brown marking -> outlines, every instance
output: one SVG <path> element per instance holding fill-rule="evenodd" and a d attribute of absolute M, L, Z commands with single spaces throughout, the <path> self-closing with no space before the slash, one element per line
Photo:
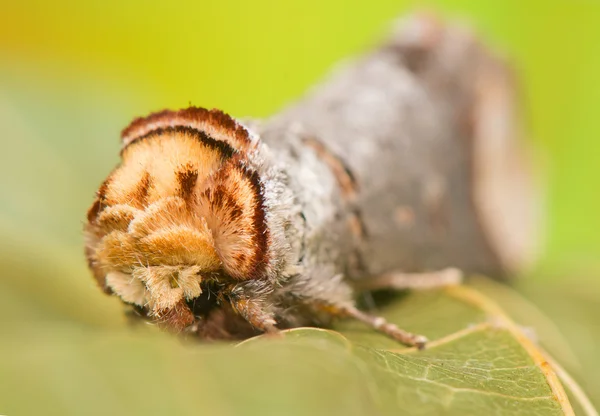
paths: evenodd
<path fill-rule="evenodd" d="M 103 204 L 101 200 L 97 198 L 96 198 L 93 203 L 93 204 L 89 209 L 87 212 L 87 219 L 89 223 L 90 223 L 94 222 L 103 208 Z"/>
<path fill-rule="evenodd" d="M 233 196 L 230 195 L 227 190 L 224 186 L 218 186 L 213 190 L 208 190 L 207 193 L 212 193 L 213 204 L 226 208 L 229 214 L 229 220 L 233 222 L 240 218 L 242 214 L 242 209 Z"/>
<path fill-rule="evenodd" d="M 233 200 L 232 200 L 230 212 L 230 221 L 235 221 L 240 218 L 242 214 L 242 210 L 240 206 Z"/>
<path fill-rule="evenodd" d="M 354 249 L 348 258 L 348 262 L 346 272 L 349 275 L 359 272 L 363 272 L 367 270 L 362 253 L 359 248 L 367 237 L 367 232 L 366 227 L 358 209 L 352 209 L 347 216 L 347 224 L 354 238 Z"/>
<path fill-rule="evenodd" d="M 250 279 L 256 279 L 264 277 L 268 262 L 269 229 L 266 222 L 264 200 L 262 193 L 262 187 L 258 173 L 246 167 L 239 161 L 233 160 L 225 166 L 212 178 L 213 184 L 201 195 L 201 199 L 208 202 L 208 210 L 205 214 L 209 220 L 209 226 L 212 230 L 216 242 L 216 246 L 227 273 L 234 278 L 243 280 Z M 235 244 L 237 248 L 231 249 L 230 244 Z M 240 257 L 241 252 L 246 253 Z"/>
<path fill-rule="evenodd" d="M 195 138 L 208 147 L 219 152 L 222 156 L 224 160 L 230 158 L 237 153 L 237 150 L 227 143 L 223 141 L 217 140 L 210 136 L 206 132 L 187 126 L 175 126 L 173 127 L 156 128 L 143 135 L 136 137 L 127 143 L 121 150 L 121 155 L 130 146 L 144 140 L 160 138 L 161 136 L 173 134 L 186 134 Z"/>
<path fill-rule="evenodd" d="M 350 170 L 342 161 L 342 160 L 327 149 L 324 144 L 313 138 L 308 138 L 304 140 L 304 144 L 313 149 L 317 155 L 331 170 L 341 190 L 342 196 L 350 200 L 355 198 L 358 188 L 356 181 Z"/>
<path fill-rule="evenodd" d="M 213 109 L 209 111 L 209 119 L 212 125 L 217 125 L 235 138 L 234 142 L 238 145 L 233 147 L 239 150 L 246 150 L 251 144 L 249 132 L 234 119 L 227 114 L 217 109 Z"/>
<path fill-rule="evenodd" d="M 352 207 L 358 192 L 358 185 L 356 179 L 349 168 L 339 157 L 334 154 L 322 143 L 314 138 L 305 138 L 303 143 L 314 150 L 316 154 L 329 168 L 333 174 L 341 192 L 341 196 L 349 203 L 350 209 L 346 219 L 348 227 L 354 238 L 355 248 L 352 256 L 349 256 L 349 261 L 352 265 L 354 270 L 365 270 L 364 262 L 360 251 L 358 247 L 367 236 L 366 228 L 360 213 L 357 209 Z"/>
<path fill-rule="evenodd" d="M 365 270 L 364 262 L 361 254 L 357 247 L 366 238 L 366 228 L 358 210 L 351 208 L 358 192 L 358 185 L 356 180 L 351 171 L 338 156 L 334 154 L 322 143 L 314 138 L 305 138 L 303 143 L 314 150 L 318 158 L 326 164 L 332 172 L 341 192 L 341 196 L 351 205 L 350 210 L 346 219 L 348 227 L 354 238 L 355 248 L 353 255 L 349 257 L 349 261 L 353 266 L 353 270 Z"/>
<path fill-rule="evenodd" d="M 176 127 L 189 127 L 196 130 L 204 132 L 208 135 L 219 141 L 225 142 L 234 148 L 240 151 L 245 151 L 250 147 L 251 143 L 250 136 L 247 130 L 227 114 L 217 109 L 208 110 L 204 108 L 196 107 L 191 107 L 175 111 L 169 110 L 153 113 L 148 116 L 135 119 L 128 127 L 123 130 L 121 134 L 123 146 L 126 147 L 133 142 L 155 130 Z"/>
<path fill-rule="evenodd" d="M 235 198 L 228 193 L 224 186 L 219 185 L 221 186 L 217 186 L 213 192 L 213 200 L 215 204 L 224 207 L 228 209 L 229 215 L 229 220 L 233 222 L 242 216 L 242 207 L 236 202 Z"/>
<path fill-rule="evenodd" d="M 193 194 L 194 190 L 198 177 L 198 170 L 193 169 L 193 167 L 189 164 L 181 168 L 176 174 L 179 185 L 178 191 L 179 195 L 184 201 L 189 202 Z"/>
<path fill-rule="evenodd" d="M 362 240 L 366 234 L 365 227 L 362 220 L 357 212 L 355 210 L 349 214 L 347 221 L 350 229 L 353 235 L 357 241 Z"/>
<path fill-rule="evenodd" d="M 245 167 L 241 166 L 245 174 L 250 180 L 255 190 L 254 194 L 256 201 L 253 217 L 253 222 L 255 229 L 252 241 L 253 245 L 256 249 L 254 258 L 252 263 L 253 267 L 249 273 L 249 276 L 256 278 L 260 277 L 266 269 L 268 258 L 269 230 L 266 222 L 264 200 L 262 193 L 262 186 L 257 171 L 252 171 Z"/>
<path fill-rule="evenodd" d="M 241 253 L 237 254 L 234 259 L 236 260 L 234 261 L 241 263 L 245 263 L 247 259 L 247 256 L 245 254 Z"/>
<path fill-rule="evenodd" d="M 147 199 L 149 190 L 152 185 L 152 179 L 149 172 L 145 171 L 140 181 L 135 189 L 131 192 L 130 197 L 132 201 L 137 201 L 141 207 L 147 206 Z"/>

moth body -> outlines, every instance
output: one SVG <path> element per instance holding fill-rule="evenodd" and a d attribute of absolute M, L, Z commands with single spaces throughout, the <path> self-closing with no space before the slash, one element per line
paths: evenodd
<path fill-rule="evenodd" d="M 252 131 L 221 111 L 196 108 L 156 113 L 133 121 L 122 133 L 122 162 L 99 188 L 85 227 L 86 253 L 91 270 L 102 288 L 132 305 L 145 317 L 171 330 L 191 332 L 207 338 L 237 337 L 307 324 L 325 324 L 333 317 L 352 317 L 404 343 L 423 346 L 423 338 L 403 331 L 381 318 L 355 309 L 355 291 L 384 287 L 430 287 L 435 274 L 441 284 L 456 283 L 457 272 L 421 274 L 453 266 L 465 271 L 503 277 L 525 270 L 535 257 L 539 234 L 537 194 L 519 138 L 514 79 L 506 65 L 463 28 L 447 26 L 426 17 L 414 17 L 400 24 L 388 41 L 335 73 L 330 80 Z M 409 273 L 427 276 L 427 282 Z"/>
<path fill-rule="evenodd" d="M 220 111 L 190 108 L 174 112 L 166 111 L 136 120 L 123 131 L 122 161 L 101 186 L 89 211 L 85 231 L 88 262 L 100 286 L 141 310 L 143 314 L 170 329 L 180 331 L 193 326 L 200 327 L 210 320 L 218 308 L 232 308 L 231 317 L 240 316 L 255 329 L 264 331 L 278 323 L 283 327 L 311 323 L 319 314 L 317 304 L 342 304 L 352 302 L 351 290 L 341 278 L 341 270 L 324 260 L 320 265 L 318 254 L 336 239 L 323 237 L 333 229 L 307 229 L 306 215 L 312 215 L 310 211 L 302 208 L 298 197 L 293 194 L 285 167 L 291 160 L 282 155 L 279 161 L 259 139 L 240 124 Z M 206 299 L 211 293 L 216 300 L 206 309 Z M 323 239 L 316 252 L 310 248 L 318 238 Z M 334 218 L 336 213 L 318 214 L 323 218 Z M 333 198 L 322 191 L 315 198 Z M 323 205 L 313 199 L 315 206 Z"/>

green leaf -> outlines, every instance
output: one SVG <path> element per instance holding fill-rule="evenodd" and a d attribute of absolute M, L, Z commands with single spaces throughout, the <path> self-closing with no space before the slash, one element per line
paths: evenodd
<path fill-rule="evenodd" d="M 389 300 L 380 312 L 404 328 L 428 335 L 432 340 L 425 351 L 406 348 L 355 323 L 341 322 L 337 332 L 319 329 L 298 329 L 286 331 L 284 337 L 257 337 L 237 345 L 187 343 L 144 326 L 136 329 L 120 325 L 103 327 L 62 315 L 39 322 L 32 320 L 14 326 L 0 347 L 0 373 L 4 382 L 0 388 L 0 412 L 4 414 L 248 414 L 252 415 L 365 414 L 496 414 L 551 415 L 574 414 L 563 388 L 543 354 L 495 304 L 479 292 L 469 287 L 455 287 L 440 291 L 415 293 Z M 105 305 L 109 310 L 121 308 L 106 297 Z M 5 317 L 10 311 L 0 309 Z"/>

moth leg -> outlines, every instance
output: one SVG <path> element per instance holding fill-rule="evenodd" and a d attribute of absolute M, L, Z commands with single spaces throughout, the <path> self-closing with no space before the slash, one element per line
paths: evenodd
<path fill-rule="evenodd" d="M 419 349 L 424 349 L 428 341 L 426 337 L 421 335 L 411 333 L 400 328 L 396 325 L 389 322 L 383 317 L 374 315 L 361 311 L 353 305 L 321 305 L 320 309 L 325 312 L 335 317 L 348 318 L 352 318 L 364 323 L 375 330 L 382 333 L 387 336 L 406 345 L 416 347 Z"/>
<path fill-rule="evenodd" d="M 249 299 L 249 298 L 242 295 L 230 293 L 228 297 L 233 309 L 249 323 L 253 327 L 256 329 L 266 333 L 275 333 L 280 332 L 276 326 L 277 323 L 273 314 L 265 311 L 262 302 Z"/>
<path fill-rule="evenodd" d="M 365 279 L 353 283 L 354 288 L 359 291 L 372 291 L 385 289 L 404 290 L 410 289 L 415 290 L 428 290 L 447 286 L 460 284 L 463 279 L 463 272 L 453 267 L 440 270 L 431 272 L 419 273 L 411 273 L 395 272 L 385 273 L 379 276 Z"/>

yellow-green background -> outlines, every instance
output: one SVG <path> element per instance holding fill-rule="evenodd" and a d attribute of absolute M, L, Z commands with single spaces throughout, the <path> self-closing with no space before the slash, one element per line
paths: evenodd
<path fill-rule="evenodd" d="M 0 337 L 18 344 L 21 332 L 44 330 L 40 322 L 81 319 L 81 324 L 108 325 L 121 319 L 114 302 L 101 296 L 87 273 L 81 253 L 81 230 L 84 214 L 98 184 L 117 161 L 119 132 L 133 117 L 166 107 L 178 108 L 192 104 L 223 109 L 237 116 L 265 117 L 297 97 L 340 60 L 367 49 L 383 37 L 393 19 L 404 12 L 423 7 L 466 20 L 495 48 L 511 58 L 520 76 L 523 93 L 523 114 L 530 140 L 537 146 L 537 163 L 546 171 L 547 211 L 546 247 L 536 271 L 521 284 L 522 290 L 555 319 L 585 364 L 580 379 L 600 397 L 600 369 L 596 351 L 600 346 L 600 124 L 600 1 L 591 0 L 551 1 L 483 1 L 449 0 L 436 2 L 382 1 L 128 1 L 0 1 L 0 216 Z M 596 371 L 585 372 L 587 364 Z"/>
<path fill-rule="evenodd" d="M 408 10 L 424 7 L 466 19 L 502 52 L 512 57 L 522 79 L 525 115 L 531 139 L 539 145 L 540 157 L 550 174 L 547 260 L 592 258 L 600 249 L 600 195 L 597 184 L 600 177 L 600 116 L 600 3 L 593 0 L 555 1 L 469 1 L 451 0 L 427 3 L 394 0 L 365 2 L 341 1 L 168 1 L 3 1 L 0 17 L 0 88 L 5 99 L 28 119 L 35 122 L 40 138 L 51 153 L 70 162 L 71 173 L 86 183 L 69 197 L 69 204 L 84 209 L 96 184 L 115 160 L 118 132 L 132 117 L 165 107 L 180 107 L 192 104 L 222 108 L 238 116 L 267 116 L 288 102 L 325 74 L 328 68 L 340 59 L 364 50 L 381 38 L 393 18 Z M 14 204 L 13 186 L 19 186 L 21 174 L 15 172 L 0 183 L 11 188 L 1 196 Z M 70 217 L 69 229 L 60 233 L 74 243 L 78 239 L 75 218 Z M 92 166 L 79 166 L 76 161 L 90 157 L 83 152 L 98 150 Z M 35 193 L 49 177 L 39 177 L 37 181 L 22 184 Z M 1 136 L 4 150 L 13 148 L 15 139 L 7 132 Z M 30 155 L 11 152 L 11 158 L 34 165 L 38 160 L 24 159 Z M 43 212 L 49 217 L 62 214 L 49 205 Z"/>

